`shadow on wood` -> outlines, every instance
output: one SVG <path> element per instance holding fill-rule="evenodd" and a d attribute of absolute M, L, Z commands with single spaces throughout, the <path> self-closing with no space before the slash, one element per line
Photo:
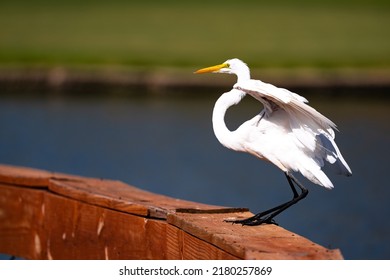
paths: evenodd
<path fill-rule="evenodd" d="M 341 251 L 327 249 L 305 238 L 274 225 L 264 225 L 256 227 L 245 227 L 224 222 L 226 218 L 245 217 L 252 215 L 247 209 L 227 208 L 181 200 L 144 191 L 119 181 L 93 179 L 13 166 L 0 165 L 0 252 L 29 259 L 342 259 Z"/>

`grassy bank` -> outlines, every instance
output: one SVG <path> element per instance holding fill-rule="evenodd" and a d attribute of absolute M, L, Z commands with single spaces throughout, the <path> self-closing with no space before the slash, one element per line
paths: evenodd
<path fill-rule="evenodd" d="M 151 1 L 140 1 L 135 3 L 128 1 L 54 1 L 39 0 L 35 1 L 12 0 L 0 2 L 0 66 L 15 65 L 23 66 L 82 65 L 160 66 L 177 66 L 182 67 L 214 64 L 232 57 L 240 57 L 255 67 L 295 67 L 332 68 L 348 67 L 359 68 L 390 68 L 390 39 L 388 26 L 390 26 L 390 5 L 383 1 L 328 1 L 316 4 L 311 1 L 278 1 L 270 3 L 263 1 L 215 1 L 211 2 Z"/>

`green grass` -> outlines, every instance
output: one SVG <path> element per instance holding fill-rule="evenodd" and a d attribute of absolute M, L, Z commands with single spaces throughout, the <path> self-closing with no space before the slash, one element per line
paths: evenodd
<path fill-rule="evenodd" d="M 85 1 L 81 3 L 74 1 L 33 1 L 12 0 L 0 2 L 0 65 L 84 65 L 179 66 L 207 65 L 220 62 L 233 57 L 238 57 L 257 67 L 315 67 L 322 68 L 345 67 L 390 67 L 390 7 L 387 1 L 325 1 L 317 3 L 313 1 L 202 1 L 193 2 L 173 1 Z"/>

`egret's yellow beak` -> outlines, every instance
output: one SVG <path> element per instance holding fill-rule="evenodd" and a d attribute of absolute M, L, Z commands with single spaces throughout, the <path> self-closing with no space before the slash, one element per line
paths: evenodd
<path fill-rule="evenodd" d="M 229 64 L 225 63 L 224 63 L 222 64 L 221 64 L 213 66 L 200 69 L 194 72 L 196 74 L 200 74 L 214 72 L 219 71 L 220 69 L 229 67 Z"/>

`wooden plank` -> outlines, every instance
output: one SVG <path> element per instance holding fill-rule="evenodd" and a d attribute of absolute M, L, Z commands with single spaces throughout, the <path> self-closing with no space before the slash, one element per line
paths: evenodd
<path fill-rule="evenodd" d="M 147 217 L 161 218 L 166 219 L 167 214 L 179 211 L 190 211 L 213 212 L 231 212 L 242 211 L 242 209 L 232 208 L 210 205 L 173 198 L 166 196 L 153 193 L 136 188 L 119 181 L 90 179 L 79 180 L 77 179 L 64 179 L 54 178 L 49 181 L 49 190 L 56 193 L 95 205 Z"/>
<path fill-rule="evenodd" d="M 178 211 L 225 212 L 233 212 L 242 211 L 242 208 L 232 208 L 205 204 L 173 198 L 139 189 L 119 181 L 89 178 L 45 171 L 29 168 L 4 165 L 0 165 L 0 182 L 22 186 L 46 188 L 55 193 L 89 203 L 91 204 L 138 215 L 160 218 L 166 218 L 167 213 Z"/>
<path fill-rule="evenodd" d="M 309 240 L 275 225 L 263 225 L 256 227 L 247 227 L 224 222 L 225 219 L 230 219 L 238 216 L 243 217 L 248 217 L 252 213 L 245 212 L 238 215 L 229 213 L 211 214 L 200 214 L 176 213 L 168 216 L 168 223 L 175 225 L 188 233 L 216 246 L 225 251 L 242 259 L 343 259 L 339 250 L 330 250 L 312 242 Z"/>
<path fill-rule="evenodd" d="M 40 257 L 40 245 L 37 237 L 38 228 L 42 226 L 42 207 L 45 193 L 40 190 L 27 189 L 24 191 L 15 191 L 16 188 L 8 185 L 0 184 L 0 252 L 17 256 L 22 256 L 29 259 L 34 259 Z"/>
<path fill-rule="evenodd" d="M 37 187 L 47 187 L 50 177 L 55 174 L 47 171 L 46 171 L 29 168 L 23 167 L 19 167 L 7 165 L 0 165 L 0 182 L 5 183 L 24 186 Z"/>
<path fill-rule="evenodd" d="M 146 229 L 145 225 L 148 221 L 144 218 L 126 214 L 95 206 L 67 198 L 52 194 L 47 194 L 45 201 L 47 211 L 45 215 L 45 228 L 41 233 L 42 240 L 45 240 L 42 258 L 53 259 L 133 259 L 146 258 L 148 254 L 148 247 Z"/>
<path fill-rule="evenodd" d="M 0 184 L 0 251 L 6 253 L 30 259 L 222 259 L 236 259 L 233 255 L 226 253 L 215 246 L 188 234 L 163 220 L 149 219 L 96 206 L 54 194 L 41 189 L 30 189 Z"/>
<path fill-rule="evenodd" d="M 274 225 L 264 225 L 257 227 L 245 227 L 224 222 L 225 219 L 246 217 L 252 214 L 241 209 L 220 207 L 176 199 L 161 195 L 151 193 L 117 181 L 86 178 L 31 169 L 0 165 L 0 252 L 32 259 L 343 259 L 339 250 L 329 250 L 287 230 Z"/>
<path fill-rule="evenodd" d="M 167 259 L 196 260 L 238 260 L 239 258 L 223 250 L 188 233 L 174 226 L 168 224 L 166 228 L 167 241 L 166 249 L 167 253 L 166 255 Z"/>

